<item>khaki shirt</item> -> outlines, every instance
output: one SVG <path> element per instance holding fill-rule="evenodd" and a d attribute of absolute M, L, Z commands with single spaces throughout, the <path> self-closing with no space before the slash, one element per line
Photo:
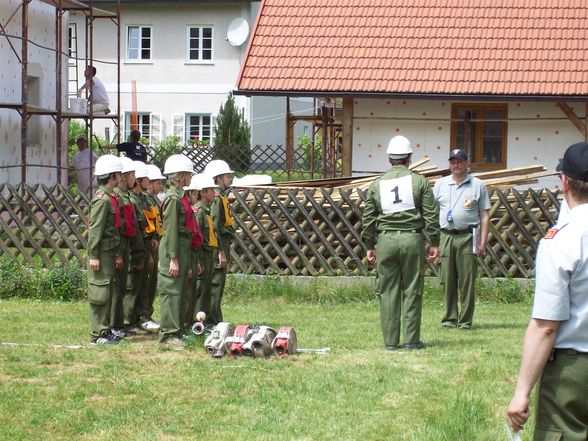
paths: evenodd
<path fill-rule="evenodd" d="M 433 192 L 440 209 L 439 222 L 442 229 L 451 230 L 465 230 L 472 226 L 480 226 L 480 212 L 491 208 L 489 197 L 484 183 L 480 179 L 467 175 L 463 182 L 459 185 L 454 182 L 451 175 L 440 179 L 436 182 Z M 451 221 L 448 220 L 448 214 L 451 209 Z"/>
<path fill-rule="evenodd" d="M 430 238 L 432 246 L 439 246 L 439 232 L 438 213 L 431 188 L 425 178 L 409 170 L 406 166 L 396 165 L 369 186 L 364 205 L 362 238 L 368 250 L 375 249 L 378 234 L 388 231 L 420 231 L 425 229 Z"/>

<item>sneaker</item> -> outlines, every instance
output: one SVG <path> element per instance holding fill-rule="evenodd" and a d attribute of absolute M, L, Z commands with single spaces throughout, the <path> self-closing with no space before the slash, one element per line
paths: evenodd
<path fill-rule="evenodd" d="M 139 326 L 133 326 L 129 329 L 132 333 L 133 331 L 133 335 L 145 335 L 149 334 L 149 332 Z"/>
<path fill-rule="evenodd" d="M 385 345 L 386 352 L 387 351 L 395 351 L 399 349 L 399 345 Z"/>
<path fill-rule="evenodd" d="M 122 340 L 118 337 L 117 337 L 108 330 L 103 330 L 100 335 L 91 339 L 90 344 L 95 345 L 104 345 L 102 344 L 111 345 L 117 344 Z"/>
<path fill-rule="evenodd" d="M 186 343 L 181 339 L 176 336 L 171 336 L 160 342 L 161 344 L 173 346 L 183 347 Z"/>
<path fill-rule="evenodd" d="M 456 327 L 456 325 L 454 323 L 450 322 L 443 322 L 441 326 L 442 329 L 455 329 Z"/>
<path fill-rule="evenodd" d="M 142 323 L 141 323 L 140 327 L 143 329 L 148 332 L 154 332 L 159 331 L 160 327 L 160 324 L 152 320 L 149 320 Z"/>
<path fill-rule="evenodd" d="M 419 341 L 415 343 L 405 343 L 403 346 L 404 349 L 411 350 L 418 350 L 426 348 L 424 342 L 420 341 Z"/>
<path fill-rule="evenodd" d="M 134 333 L 130 333 L 132 332 L 126 330 L 123 328 L 112 328 L 111 331 L 112 334 L 117 337 L 122 338 L 120 339 L 134 335 Z"/>

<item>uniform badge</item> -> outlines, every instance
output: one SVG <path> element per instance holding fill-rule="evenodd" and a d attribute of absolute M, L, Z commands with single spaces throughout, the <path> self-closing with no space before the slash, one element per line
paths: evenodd
<path fill-rule="evenodd" d="M 552 228 L 547 231 L 545 236 L 543 237 L 546 239 L 552 239 L 556 235 L 559 230 L 560 229 L 554 228 Z"/>
<path fill-rule="evenodd" d="M 464 207 L 467 208 L 471 208 L 472 203 L 471 199 L 465 199 L 464 202 Z"/>

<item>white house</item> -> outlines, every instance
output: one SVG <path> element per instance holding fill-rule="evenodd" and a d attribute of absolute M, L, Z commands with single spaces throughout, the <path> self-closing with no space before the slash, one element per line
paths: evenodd
<path fill-rule="evenodd" d="M 121 0 L 121 38 L 120 101 L 121 126 L 124 139 L 129 135 L 133 108 L 138 112 L 139 130 L 152 144 L 173 135 L 178 136 L 185 142 L 191 139 L 213 142 L 215 117 L 228 95 L 234 88 L 249 39 L 229 42 L 228 33 L 229 26 L 235 19 L 242 19 L 242 26 L 253 28 L 260 2 L 250 0 L 214 1 L 147 1 Z M 117 72 L 116 59 L 117 54 L 115 28 L 105 20 L 95 23 L 93 57 L 98 76 L 105 84 L 110 96 L 110 110 L 116 111 Z M 255 100 L 236 96 L 236 104 L 243 109 L 245 117 L 252 125 L 252 144 L 273 144 L 282 141 L 285 128 L 282 106 L 275 106 L 282 114 L 266 106 L 263 99 L 258 100 L 261 104 L 256 107 Z M 81 59 L 85 57 L 86 35 L 78 30 L 84 28 L 84 15 L 72 15 L 70 28 L 71 45 Z M 95 121 L 95 133 L 112 141 L 117 130 L 110 121 Z M 77 67 L 78 83 L 70 82 L 70 94 L 83 82 L 84 62 Z M 95 5 L 107 10 L 114 10 L 115 1 L 94 0 Z M 258 121 L 263 128 L 255 127 Z"/>
<path fill-rule="evenodd" d="M 337 117 L 343 126 L 343 167 L 346 175 L 383 171 L 388 167 L 385 152 L 389 140 L 396 134 L 406 135 L 414 145 L 414 161 L 429 155 L 430 163 L 446 168 L 449 151 L 456 147 L 468 149 L 474 170 L 491 170 L 541 164 L 553 170 L 568 145 L 588 139 L 588 33 L 585 24 L 588 19 L 588 6 L 572 0 L 557 2 L 497 2 L 490 0 L 431 0 L 362 2 L 344 1 L 333 3 L 316 1 L 297 3 L 290 0 L 264 0 L 235 93 L 243 96 L 330 97 L 342 100 L 343 112 Z M 556 177 L 541 179 L 540 186 L 555 187 L 560 184 Z"/>

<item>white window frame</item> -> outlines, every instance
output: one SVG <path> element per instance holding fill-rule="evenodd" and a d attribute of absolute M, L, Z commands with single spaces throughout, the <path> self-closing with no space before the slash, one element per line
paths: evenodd
<path fill-rule="evenodd" d="M 69 23 L 67 29 L 67 43 L 68 61 L 68 65 L 74 66 L 78 63 L 76 59 L 78 56 L 77 50 L 72 45 L 73 40 L 76 40 L 76 47 L 77 47 L 77 23 Z"/>
<path fill-rule="evenodd" d="M 215 34 L 213 25 L 187 25 L 186 30 L 186 64 L 214 64 L 214 34 Z M 199 58 L 197 59 L 190 59 L 190 50 L 191 52 L 190 43 L 191 39 L 190 34 L 191 29 L 195 28 L 200 29 L 199 40 L 199 46 L 198 50 Z M 202 59 L 203 43 L 203 29 L 208 28 L 211 30 L 211 59 Z"/>
<path fill-rule="evenodd" d="M 140 25 L 135 24 L 131 25 L 127 25 L 125 32 L 125 63 L 142 64 L 151 64 L 153 61 L 153 53 L 154 49 L 153 45 L 154 41 L 153 34 L 153 26 L 149 25 Z M 143 50 L 142 46 L 139 47 L 139 58 L 129 58 L 129 49 L 130 37 L 129 32 L 131 28 L 139 28 L 141 37 L 140 36 L 140 40 L 142 40 L 142 35 L 143 29 L 150 28 L 150 35 L 149 39 L 150 43 L 149 54 L 150 55 L 149 59 L 142 59 L 141 54 Z"/>
<path fill-rule="evenodd" d="M 184 144 L 189 140 L 190 125 L 188 120 L 192 117 L 199 117 L 200 121 L 199 126 L 199 133 L 198 138 L 201 142 L 203 140 L 202 135 L 202 127 L 203 129 L 202 118 L 205 117 L 210 117 L 210 134 L 208 140 L 210 145 L 214 145 L 214 127 L 215 119 L 212 113 L 184 113 Z"/>
<path fill-rule="evenodd" d="M 148 138 L 150 146 L 156 142 L 160 142 L 162 138 L 162 123 L 161 114 L 150 112 L 136 112 L 140 118 L 148 116 L 148 120 L 149 136 L 145 136 L 144 127 L 147 125 L 140 120 L 139 126 L 139 130 L 144 138 Z M 123 138 L 126 142 L 130 134 L 130 126 L 131 112 L 124 112 Z"/>

